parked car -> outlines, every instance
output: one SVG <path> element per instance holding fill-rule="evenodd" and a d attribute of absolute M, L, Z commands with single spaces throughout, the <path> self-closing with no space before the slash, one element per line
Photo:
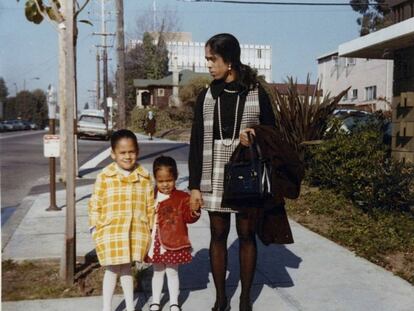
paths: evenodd
<path fill-rule="evenodd" d="M 12 123 L 10 123 L 6 120 L 4 121 L 2 121 L 2 126 L 3 124 L 4 131 L 13 131 L 14 129 L 14 127 Z"/>
<path fill-rule="evenodd" d="M 38 128 L 38 126 L 34 123 L 31 121 L 22 120 L 22 121 L 26 126 L 28 130 L 37 130 Z"/>
<path fill-rule="evenodd" d="M 0 124 L 0 132 L 2 132 L 6 131 L 6 128 L 4 124 L 3 125 L 3 121 L 1 121 Z"/>
<path fill-rule="evenodd" d="M 7 120 L 3 122 L 7 125 L 7 130 L 10 131 L 24 130 L 24 125 L 18 120 Z"/>
<path fill-rule="evenodd" d="M 111 134 L 111 128 L 106 129 L 105 119 L 102 111 L 94 110 L 90 110 L 83 110 L 80 115 L 77 126 L 77 134 L 78 138 L 87 137 L 95 137 L 104 139 L 108 140 Z"/>
<path fill-rule="evenodd" d="M 342 131 L 346 133 L 351 133 L 359 127 L 369 123 L 379 125 L 379 128 L 383 134 L 384 143 L 391 144 L 392 132 L 392 122 L 388 119 L 374 113 L 367 112 L 363 111 L 359 111 L 354 109 L 337 109 L 333 114 L 333 118 L 330 123 L 330 125 L 325 133 L 329 137 L 332 132 L 334 133 L 338 130 Z"/>

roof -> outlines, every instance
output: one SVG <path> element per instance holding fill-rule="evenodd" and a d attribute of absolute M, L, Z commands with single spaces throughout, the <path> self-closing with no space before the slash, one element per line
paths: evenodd
<path fill-rule="evenodd" d="M 134 79 L 134 86 L 138 88 L 143 88 L 161 86 L 167 87 L 165 86 L 174 86 L 173 83 L 173 75 L 172 73 L 167 76 L 161 79 L 156 80 L 150 79 Z M 210 77 L 210 74 L 206 73 L 200 73 L 189 70 L 182 70 L 179 74 L 179 84 L 177 85 L 182 86 L 188 84 L 189 81 L 197 77 Z"/>
<path fill-rule="evenodd" d="M 407 47 L 414 46 L 414 17 L 392 25 L 377 31 L 342 44 L 338 48 L 339 56 L 350 57 L 386 59 L 392 59 L 394 50 L 402 49 Z"/>
<path fill-rule="evenodd" d="M 331 56 L 338 55 L 338 50 L 334 50 L 336 51 L 332 51 L 328 53 L 326 53 L 318 57 L 317 60 L 320 60 Z"/>
<path fill-rule="evenodd" d="M 314 94 L 317 88 L 318 87 L 314 84 L 306 85 L 308 84 L 297 84 L 298 93 L 301 95 L 303 95 L 306 93 L 306 89 L 308 85 L 310 88 L 310 94 Z M 286 95 L 288 94 L 288 90 L 289 84 L 283 83 L 273 83 L 269 85 L 274 89 L 277 89 L 282 95 Z M 320 95 L 322 94 L 322 90 L 318 90 L 320 91 Z"/>

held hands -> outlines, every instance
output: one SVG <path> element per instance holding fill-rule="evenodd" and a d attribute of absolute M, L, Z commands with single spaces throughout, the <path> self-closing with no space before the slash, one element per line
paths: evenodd
<path fill-rule="evenodd" d="M 203 202 L 202 196 L 200 190 L 196 189 L 192 189 L 194 190 L 191 190 L 190 205 L 191 211 L 192 209 L 192 214 L 198 216 L 202 213 L 201 212 L 200 210 L 204 203 Z"/>
<path fill-rule="evenodd" d="M 242 131 L 241 131 L 239 136 L 240 140 L 240 142 L 243 146 L 247 147 L 252 143 L 249 139 L 248 137 L 248 133 L 249 133 L 254 136 L 255 136 L 255 132 L 253 128 L 247 128 Z"/>

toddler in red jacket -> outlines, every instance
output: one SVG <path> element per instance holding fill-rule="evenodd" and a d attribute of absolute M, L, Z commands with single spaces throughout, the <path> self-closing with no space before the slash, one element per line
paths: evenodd
<path fill-rule="evenodd" d="M 178 303 L 179 288 L 178 265 L 188 263 L 192 261 L 191 250 L 191 244 L 188 235 L 187 224 L 196 222 L 200 218 L 200 213 L 196 211 L 192 211 L 189 204 L 190 197 L 188 193 L 176 189 L 175 186 L 178 175 L 176 162 L 173 158 L 166 156 L 161 156 L 155 159 L 153 166 L 153 171 L 156 183 L 155 201 L 156 211 L 155 227 L 152 232 L 152 242 L 146 261 L 153 264 L 152 293 L 152 303 L 149 310 L 154 311 L 161 310 L 160 305 L 160 298 L 163 286 L 165 272 L 167 276 L 170 304 L 170 311 L 180 311 L 181 308 Z"/>

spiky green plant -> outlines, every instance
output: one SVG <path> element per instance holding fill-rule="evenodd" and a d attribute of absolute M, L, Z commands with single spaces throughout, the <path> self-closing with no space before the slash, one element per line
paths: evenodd
<path fill-rule="evenodd" d="M 329 93 L 322 96 L 319 82 L 317 82 L 315 88 L 311 87 L 310 79 L 308 75 L 304 94 L 300 94 L 298 88 L 297 80 L 292 77 L 287 77 L 287 95 L 283 95 L 276 89 L 265 83 L 261 83 L 271 98 L 275 115 L 277 129 L 285 140 L 285 141 L 302 154 L 303 146 L 318 140 L 322 139 L 323 135 L 327 128 L 328 120 L 332 114 L 341 98 L 344 96 L 349 89 L 344 90 L 332 98 Z"/>

